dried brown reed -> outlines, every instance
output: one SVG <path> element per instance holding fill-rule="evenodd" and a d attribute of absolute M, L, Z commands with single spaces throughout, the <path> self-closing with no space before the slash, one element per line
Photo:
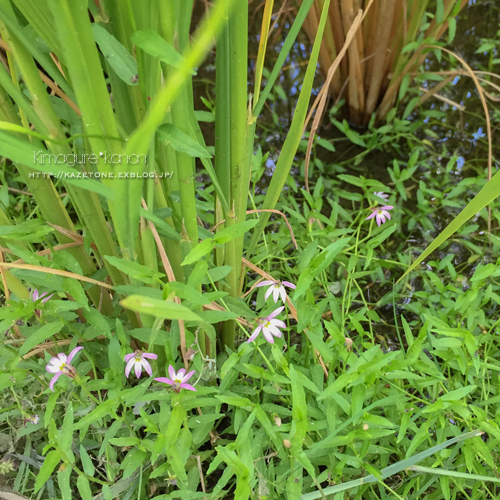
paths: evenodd
<path fill-rule="evenodd" d="M 403 53 L 404 48 L 418 39 L 429 0 L 375 0 L 367 14 L 330 82 L 330 91 L 336 100 L 345 99 L 350 122 L 360 126 L 367 125 L 374 112 L 379 122 L 383 120 L 395 104 L 402 81 L 407 75 L 410 79 L 425 57 L 424 47 L 423 43 Z M 325 30 L 319 62 L 325 77 L 346 41 L 346 36 L 352 25 L 359 9 L 365 10 L 370 0 L 331 0 L 329 11 L 329 24 Z M 434 13 L 434 17 L 423 32 L 423 40 L 438 40 L 448 29 L 449 19 L 455 16 L 467 4 L 467 0 L 439 0 L 440 8 Z M 304 26 L 306 32 L 312 40 L 315 36 L 324 0 L 315 0 Z"/>

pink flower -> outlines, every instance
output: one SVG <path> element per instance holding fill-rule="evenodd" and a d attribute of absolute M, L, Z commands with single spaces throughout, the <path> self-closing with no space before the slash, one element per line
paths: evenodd
<path fill-rule="evenodd" d="M 266 317 L 259 318 L 257 319 L 258 325 L 250 337 L 247 342 L 255 341 L 261 330 L 266 340 L 270 343 L 274 343 L 273 335 L 275 337 L 281 338 L 282 334 L 278 327 L 285 328 L 286 324 L 282 321 L 274 318 L 282 312 L 285 306 L 281 306 Z"/>
<path fill-rule="evenodd" d="M 42 303 L 44 303 L 48 301 L 54 294 L 52 294 L 49 296 L 47 296 L 49 292 L 45 292 L 41 294 L 40 295 L 37 289 L 35 289 L 31 292 L 30 297 L 30 299 L 34 302 L 35 302 L 40 299 L 42 299 Z M 42 314 L 42 311 L 38 309 L 35 309 L 35 313 L 38 318 L 41 318 Z"/>
<path fill-rule="evenodd" d="M 372 214 L 369 215 L 365 220 L 371 219 L 374 217 L 376 218 L 376 222 L 378 226 L 379 226 L 387 220 L 385 219 L 391 219 L 391 217 L 388 211 L 393 209 L 395 207 L 386 205 L 379 208 L 372 208 Z"/>
<path fill-rule="evenodd" d="M 374 196 L 381 198 L 386 202 L 388 201 L 389 197 L 389 195 L 383 192 L 373 192 Z"/>
<path fill-rule="evenodd" d="M 133 367 L 135 367 L 135 373 L 137 378 L 141 377 L 143 367 L 150 377 L 153 375 L 151 366 L 146 358 L 151 359 L 157 359 L 157 355 L 152 353 L 144 353 L 137 349 L 134 353 L 127 354 L 124 358 L 127 363 L 125 370 L 126 377 L 128 378 Z"/>
<path fill-rule="evenodd" d="M 80 346 L 72 350 L 68 357 L 63 353 L 59 353 L 57 356 L 50 359 L 48 365 L 47 363 L 46 370 L 50 373 L 56 374 L 55 375 L 50 382 L 49 386 L 52 391 L 55 383 L 59 377 L 63 374 L 68 376 L 72 378 L 75 378 L 77 374 L 75 368 L 70 364 L 75 355 L 84 347 Z"/>
<path fill-rule="evenodd" d="M 168 369 L 170 379 L 165 377 L 155 378 L 156 381 L 167 384 L 173 386 L 175 392 L 179 392 L 183 388 L 192 391 L 197 391 L 192 385 L 186 383 L 193 375 L 195 373 L 195 369 L 186 374 L 186 370 L 183 368 L 176 373 L 174 368 L 170 365 Z"/>
<path fill-rule="evenodd" d="M 264 280 L 255 286 L 259 287 L 266 286 L 270 285 L 268 289 L 265 294 L 265 298 L 266 302 L 272 292 L 275 304 L 280 296 L 283 302 L 287 301 L 286 300 L 287 294 L 284 287 L 285 286 L 294 290 L 296 287 L 295 285 L 287 281 Z"/>

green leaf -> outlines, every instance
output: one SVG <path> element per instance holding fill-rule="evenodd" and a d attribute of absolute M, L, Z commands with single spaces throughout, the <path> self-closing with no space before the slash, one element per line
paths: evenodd
<path fill-rule="evenodd" d="M 202 284 L 209 284 L 212 282 L 216 282 L 221 280 L 225 277 L 230 273 L 232 269 L 230 266 L 225 265 L 208 270 L 207 276 L 203 277 Z"/>
<path fill-rule="evenodd" d="M 308 62 L 300 93 L 287 136 L 284 143 L 262 206 L 263 209 L 274 209 L 281 195 L 303 135 L 303 130 L 311 95 L 312 88 L 316 72 L 317 64 L 326 23 L 328 17 L 327 9 L 323 9 L 316 33 L 314 44 Z M 312 0 L 305 0 L 302 4 L 296 19 L 291 28 L 268 81 L 253 111 L 253 115 L 257 118 L 267 98 L 291 47 L 303 21 L 312 3 Z M 246 250 L 249 256 L 257 245 L 269 219 L 271 213 L 262 213 L 259 219 L 259 223 Z"/>
<path fill-rule="evenodd" d="M 172 240 L 179 241 L 181 240 L 181 236 L 177 233 L 173 227 L 163 220 L 156 214 L 141 207 L 138 213 L 147 220 L 151 221 L 155 226 L 159 234 L 160 235 Z"/>
<path fill-rule="evenodd" d="M 110 439 L 109 442 L 113 445 L 123 447 L 134 446 L 140 443 L 140 440 L 136 437 L 134 437 L 130 436 L 132 437 L 127 437 Z"/>
<path fill-rule="evenodd" d="M 370 240 L 368 241 L 367 246 L 368 246 L 373 249 L 375 248 L 388 238 L 390 236 L 394 233 L 397 228 L 397 224 L 392 224 L 392 225 L 388 227 L 374 237 Z"/>
<path fill-rule="evenodd" d="M 111 399 L 99 404 L 96 408 L 86 415 L 74 425 L 74 430 L 78 430 L 88 426 L 98 420 L 105 416 L 109 416 L 110 414 L 119 403 L 115 400 Z"/>
<path fill-rule="evenodd" d="M 489 476 L 475 474 L 471 474 L 457 471 L 438 468 L 413 465 L 408 469 L 418 472 L 427 473 L 432 475 L 436 475 L 452 477 L 475 481 L 479 481 L 483 483 L 489 482 L 493 482 L 500 483 L 500 478 Z"/>
<path fill-rule="evenodd" d="M 210 311 L 206 311 L 200 312 L 200 316 L 204 322 L 205 321 L 210 324 L 216 324 L 233 319 L 235 319 L 239 316 L 235 313 L 230 311 L 214 311 L 208 310 Z"/>
<path fill-rule="evenodd" d="M 465 397 L 476 389 L 476 385 L 468 385 L 470 386 L 463 387 L 459 389 L 452 391 L 443 395 L 438 399 L 440 399 L 444 401 L 459 401 Z"/>
<path fill-rule="evenodd" d="M 405 95 L 407 91 L 410 81 L 410 75 L 408 74 L 406 74 L 403 78 L 401 82 L 401 85 L 399 91 L 399 100 L 401 100 Z"/>
<path fill-rule="evenodd" d="M 131 41 L 138 47 L 148 54 L 174 67 L 179 67 L 183 59 L 181 54 L 161 36 L 155 31 L 151 29 L 145 29 L 134 33 L 131 38 Z M 192 74 L 196 74 L 193 70 Z"/>
<path fill-rule="evenodd" d="M 232 240 L 241 236 L 252 229 L 260 221 L 257 219 L 251 219 L 233 225 L 225 228 L 218 232 L 214 235 L 214 239 L 215 243 L 219 245 L 227 243 Z"/>
<path fill-rule="evenodd" d="M 366 143 L 363 141 L 358 133 L 352 130 L 346 120 L 344 120 L 343 125 L 343 130 L 348 139 L 353 143 L 362 147 L 366 147 Z"/>
<path fill-rule="evenodd" d="M 309 266 L 300 274 L 293 298 L 295 300 L 305 294 L 312 284 L 315 277 L 325 269 L 349 242 L 349 238 L 343 238 L 331 244 L 326 248 L 317 256 L 313 259 Z"/>
<path fill-rule="evenodd" d="M 307 432 L 307 406 L 304 389 L 297 372 L 291 364 L 290 369 L 290 377 L 292 389 L 292 417 L 295 427 L 295 433 L 292 435 L 290 440 L 293 448 L 297 450 L 302 449 L 304 439 Z"/>
<path fill-rule="evenodd" d="M 51 450 L 47 455 L 44 460 L 43 464 L 36 478 L 34 489 L 35 493 L 39 491 L 41 487 L 45 485 L 55 468 L 61 460 L 63 454 L 58 450 Z"/>
<path fill-rule="evenodd" d="M 121 301 L 120 304 L 124 307 L 131 310 L 165 319 L 193 321 L 202 321 L 198 315 L 180 304 L 164 301 L 159 299 L 155 299 L 138 295 L 133 295 Z"/>
<path fill-rule="evenodd" d="M 48 234 L 49 234 L 55 230 L 51 227 L 45 224 L 40 219 L 33 219 L 35 220 L 30 220 L 14 225 L 10 225 L 0 226 L 0 237 L 7 240 L 23 241 L 37 243 L 43 242 Z"/>
<path fill-rule="evenodd" d="M 456 33 L 456 24 L 457 26 L 456 19 L 453 17 L 449 17 L 448 20 L 448 44 L 451 44 L 455 37 Z"/>
<path fill-rule="evenodd" d="M 71 401 L 65 411 L 64 417 L 63 424 L 60 431 L 59 438 L 59 447 L 63 452 L 70 451 L 73 439 L 73 406 Z"/>
<path fill-rule="evenodd" d="M 94 38 L 107 61 L 120 79 L 128 85 L 138 85 L 136 79 L 138 72 L 137 62 L 134 58 L 120 42 L 104 28 L 96 23 L 92 23 L 92 29 Z"/>
<path fill-rule="evenodd" d="M 82 500 L 92 500 L 93 497 L 89 482 L 84 476 L 80 475 L 79 474 L 77 481 L 77 485 L 78 491 L 81 496 Z"/>
<path fill-rule="evenodd" d="M 165 274 L 161 273 L 135 262 L 130 261 L 113 256 L 104 256 L 105 259 L 112 265 L 130 277 L 147 284 L 162 283 L 161 278 L 165 277 Z"/>
<path fill-rule="evenodd" d="M 58 481 L 58 485 L 62 495 L 62 500 L 72 500 L 72 495 L 70 483 L 70 480 L 72 469 L 68 466 L 62 470 L 57 471 Z"/>
<path fill-rule="evenodd" d="M 442 0 L 437 0 L 436 7 L 436 13 L 435 20 L 438 25 L 442 23 L 444 20 L 444 1 Z"/>
<path fill-rule="evenodd" d="M 32 334 L 26 340 L 19 350 L 19 356 L 23 356 L 34 347 L 43 342 L 60 331 L 64 327 L 63 323 L 57 321 L 52 323 L 49 323 L 39 328 Z"/>
<path fill-rule="evenodd" d="M 193 248 L 185 258 L 181 264 L 182 266 L 189 265 L 199 260 L 212 251 L 215 246 L 215 241 L 211 238 L 207 238 Z"/>
<path fill-rule="evenodd" d="M 212 156 L 208 151 L 208 150 L 174 125 L 170 123 L 164 123 L 157 129 L 158 136 L 161 141 L 167 145 L 171 145 L 174 150 L 183 153 L 185 153 L 193 157 L 206 158 L 211 158 Z"/>
<path fill-rule="evenodd" d="M 484 279 L 485 279 L 491 276 L 496 272 L 497 268 L 494 264 L 491 263 L 484 266 L 480 264 L 476 269 L 473 275 L 470 280 L 473 282 L 474 281 L 478 281 Z"/>
<path fill-rule="evenodd" d="M 88 453 L 85 448 L 81 444 L 80 446 L 80 459 L 81 459 L 84 471 L 87 475 L 93 477 L 95 472 L 95 468 L 93 463 Z"/>
<path fill-rule="evenodd" d="M 364 182 L 361 178 L 346 174 L 341 174 L 336 177 L 348 183 L 359 187 L 363 187 L 364 186 Z"/>

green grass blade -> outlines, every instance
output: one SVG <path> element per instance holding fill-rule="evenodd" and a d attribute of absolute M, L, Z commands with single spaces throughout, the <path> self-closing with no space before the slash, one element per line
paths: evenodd
<path fill-rule="evenodd" d="M 409 468 L 417 463 L 451 445 L 474 437 L 480 436 L 484 432 L 478 430 L 463 434 L 432 447 L 405 460 L 400 461 L 392 465 L 381 470 L 381 478 L 385 479 L 402 471 Z M 313 492 L 302 495 L 300 500 L 313 500 L 320 498 L 324 495 L 330 495 L 366 484 L 378 482 L 378 478 L 371 474 L 365 477 L 330 487 L 324 488 L 322 492 Z"/>
<path fill-rule="evenodd" d="M 304 0 L 301 6 L 293 24 L 286 38 L 282 48 L 266 85 L 262 92 L 258 101 L 255 105 L 253 111 L 254 118 L 258 116 L 268 97 L 292 47 L 314 0 Z"/>
<path fill-rule="evenodd" d="M 399 282 L 451 236 L 468 220 L 479 212 L 500 195 L 500 172 L 497 172 L 493 177 L 479 192 L 454 220 L 441 232 L 401 277 L 398 281 Z"/>
<path fill-rule="evenodd" d="M 500 483 L 500 478 L 475 474 L 464 473 L 456 471 L 443 469 L 439 468 L 434 468 L 419 466 L 414 465 L 409 467 L 410 470 L 418 472 L 426 473 L 434 475 L 440 475 L 459 478 L 469 480 L 479 481 L 486 482 L 493 482 Z"/>

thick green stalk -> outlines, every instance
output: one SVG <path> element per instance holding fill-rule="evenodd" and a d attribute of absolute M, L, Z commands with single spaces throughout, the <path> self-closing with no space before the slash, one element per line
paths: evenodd
<path fill-rule="evenodd" d="M 134 86 L 128 85 L 117 77 L 114 71 L 108 71 L 112 87 L 114 104 L 116 112 L 127 133 L 131 133 L 144 116 L 146 111 L 145 100 L 142 94 L 141 89 L 142 85 L 138 85 Z M 113 22 L 104 26 L 110 29 L 114 37 L 131 53 L 133 53 L 133 45 L 131 41 L 131 36 L 137 30 L 133 10 L 128 11 L 128 6 L 124 7 L 122 2 L 118 0 L 106 0 L 106 9 Z M 137 53 L 137 59 L 139 60 L 142 54 Z M 133 112 L 126 111 L 130 107 Z M 128 98 L 124 95 L 128 93 Z"/>
<path fill-rule="evenodd" d="M 230 181 L 229 212 L 226 216 L 226 226 L 242 222 L 246 219 L 248 192 L 249 171 L 250 163 L 245 161 L 246 157 L 247 110 L 248 32 L 248 4 L 246 0 L 236 0 L 236 4 L 228 24 L 227 49 L 228 54 L 224 53 L 228 57 L 229 75 L 229 94 L 230 108 L 229 112 L 230 142 Z M 225 262 L 233 269 L 227 278 L 229 285 L 229 293 L 236 298 L 240 296 L 239 282 L 244 236 L 240 236 L 225 245 Z M 236 325 L 234 321 L 224 323 L 222 333 L 222 343 L 230 347 L 234 348 L 235 329 Z M 226 72 L 223 77 L 228 77 Z"/>

